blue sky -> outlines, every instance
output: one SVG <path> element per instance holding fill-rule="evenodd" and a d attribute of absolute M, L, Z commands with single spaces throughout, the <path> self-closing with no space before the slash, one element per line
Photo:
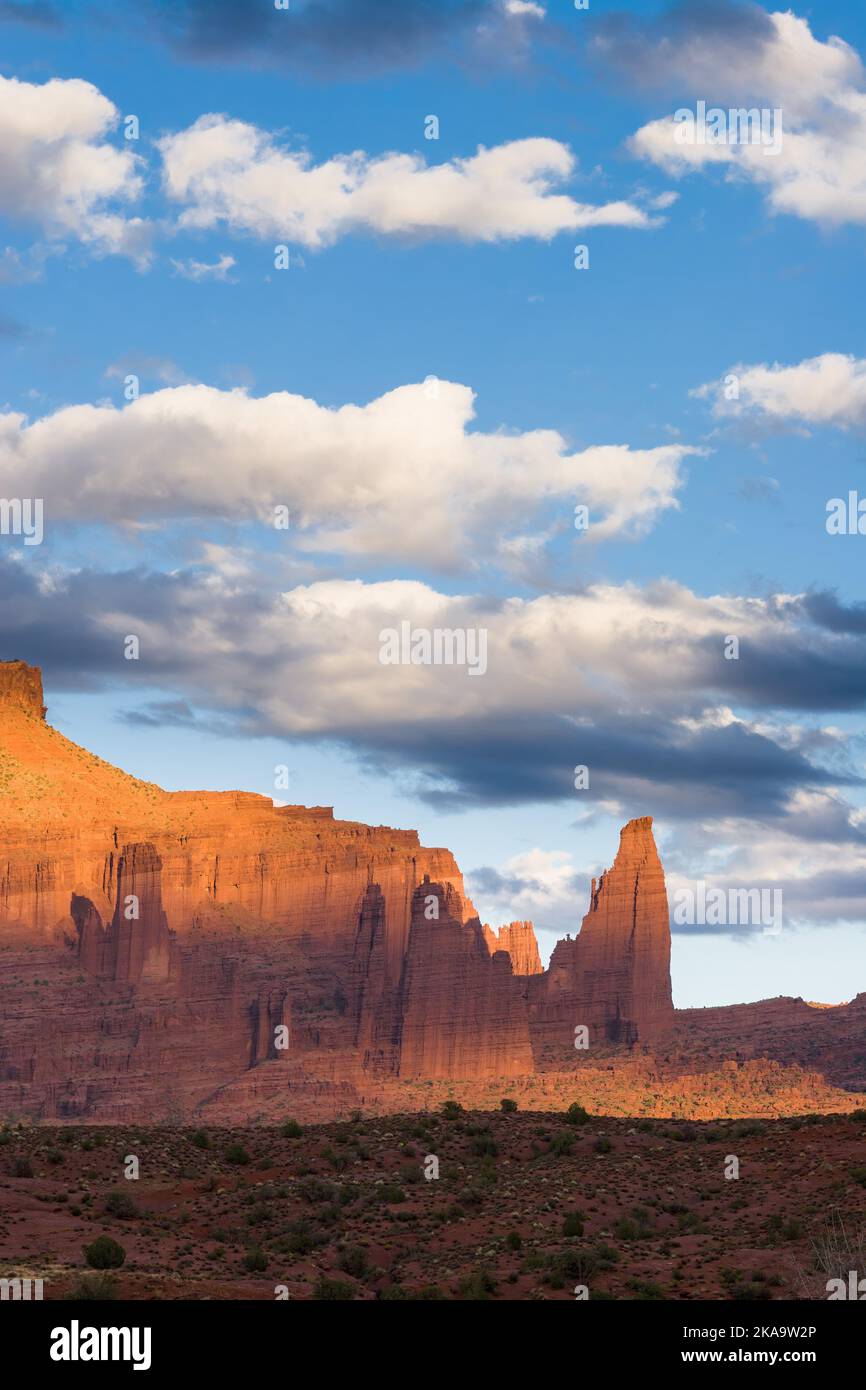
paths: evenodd
<path fill-rule="evenodd" d="M 611 860 L 624 819 L 653 813 L 670 882 L 783 887 L 787 909 L 780 939 L 746 928 L 677 931 L 673 959 L 675 1002 L 688 1006 L 792 993 L 835 1001 L 866 987 L 862 604 L 860 537 L 827 535 L 826 502 L 866 485 L 862 296 L 866 179 L 862 12 L 835 2 L 778 16 L 755 5 L 537 4 L 300 5 L 280 13 L 261 4 L 141 4 L 132 15 L 94 5 L 0 5 L 0 350 L 2 365 L 0 492 L 45 498 L 45 540 L 38 548 L 1 535 L 0 654 L 43 664 L 52 720 L 72 738 L 165 787 L 246 787 L 272 795 L 274 765 L 291 767 L 291 800 L 331 804 L 343 818 L 418 827 L 423 842 L 452 848 L 485 920 L 533 917 L 544 949 L 582 919 L 590 876 Z M 667 140 L 667 118 L 698 102 L 781 108 L 786 142 L 776 158 L 741 150 L 688 168 Z M 490 625 L 488 675 L 381 668 L 375 636 L 385 619 L 432 620 Z M 365 158 L 340 172 L 343 213 L 304 173 L 362 150 Z M 411 181 L 427 165 L 464 178 L 458 192 Z M 287 498 L 294 520 L 287 535 L 267 524 L 268 507 Z M 741 395 L 732 407 L 713 385 L 737 368 Z M 593 523 L 585 536 L 572 528 L 573 505 L 587 499 Z M 142 632 L 142 660 L 123 661 L 122 636 Z M 722 637 L 740 635 L 740 661 L 722 664 Z M 496 168 L 467 166 L 481 148 L 501 154 Z M 590 766 L 590 790 L 570 787 L 574 764 Z M 274 244 L 290 245 L 291 270 L 274 270 Z M 141 400 L 123 401 L 127 373 L 140 376 Z M 589 246 L 589 270 L 574 269 L 575 244 Z M 420 384 L 433 375 L 444 385 L 432 404 Z M 140 139 L 123 139 L 127 116 L 139 117 Z M 536 144 L 515 176 L 518 141 Z M 439 117 L 439 140 L 423 138 L 428 115 Z"/>

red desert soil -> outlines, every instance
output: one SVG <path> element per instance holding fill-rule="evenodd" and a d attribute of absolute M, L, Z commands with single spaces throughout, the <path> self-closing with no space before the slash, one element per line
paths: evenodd
<path fill-rule="evenodd" d="M 835 1229 L 841 1276 L 860 1259 L 866 1190 L 864 1114 L 705 1124 L 604 1119 L 555 1113 L 481 1113 L 440 1111 L 306 1127 L 189 1130 L 145 1127 L 15 1127 L 0 1134 L 0 1276 L 43 1277 L 46 1300 L 84 1296 L 141 1299 L 573 1299 L 582 1284 L 595 1299 L 822 1299 L 835 1266 L 828 1250 Z M 123 1267 L 107 1274 L 88 1270 L 81 1249 L 105 1233 L 127 1252 Z M 140 1162 L 139 1180 L 125 1180 L 124 1165 L 133 1154 Z M 739 1160 L 739 1178 L 725 1178 L 732 1156 Z M 436 1158 L 439 1178 L 424 1177 Z"/>

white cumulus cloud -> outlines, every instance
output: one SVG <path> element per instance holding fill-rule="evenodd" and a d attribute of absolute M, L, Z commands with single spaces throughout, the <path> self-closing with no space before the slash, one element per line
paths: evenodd
<path fill-rule="evenodd" d="M 484 242 L 529 237 L 547 240 L 561 232 L 602 225 L 644 228 L 655 224 L 643 209 L 624 200 L 598 206 L 582 203 L 554 190 L 574 174 L 576 162 L 569 148 L 554 139 L 528 138 L 480 150 L 473 156 L 430 165 L 418 154 L 394 153 L 372 156 L 360 151 L 314 163 L 309 153 L 281 148 L 269 133 L 242 121 L 210 113 L 199 118 L 191 127 L 160 140 L 166 194 L 182 207 L 178 220 L 183 228 L 211 228 L 220 224 L 234 232 L 289 241 L 313 248 L 329 245 L 342 235 L 361 230 L 388 235 L 427 236 L 446 234 Z"/>
<path fill-rule="evenodd" d="M 142 187 L 141 161 L 129 148 L 121 149 L 107 141 L 120 119 L 116 107 L 92 84 L 80 79 L 53 79 L 41 85 L 0 76 L 0 215 L 36 225 L 51 239 L 74 238 L 97 254 L 121 253 L 146 262 L 148 226 L 139 218 L 126 217 L 124 207 L 138 197 Z"/>
<path fill-rule="evenodd" d="M 722 379 L 697 387 L 691 394 L 712 401 L 714 413 L 720 416 L 750 414 L 781 423 L 812 425 L 861 426 L 866 423 L 866 360 L 849 354 L 825 353 L 793 365 L 769 364 L 736 365 Z"/>
<path fill-rule="evenodd" d="M 256 398 L 243 391 L 188 384 L 146 393 L 119 409 L 110 404 L 66 406 L 31 423 L 17 412 L 0 413 L 0 488 L 7 495 L 40 495 L 53 518 L 140 524 L 189 517 L 273 520 L 275 506 L 289 507 L 296 546 L 313 550 L 418 561 L 440 569 L 464 568 L 524 530 L 528 517 L 552 514 L 573 536 L 574 505 L 586 504 L 590 511 L 589 535 L 596 539 L 644 533 L 665 509 L 676 507 L 684 460 L 698 449 L 670 442 L 648 450 L 610 443 L 571 453 L 559 432 L 543 429 L 511 433 L 473 431 L 474 393 L 467 386 L 441 381 L 400 387 L 366 404 L 327 408 L 310 399 L 283 391 Z"/>
<path fill-rule="evenodd" d="M 682 143 L 672 115 L 645 124 L 629 141 L 633 152 L 676 176 L 716 166 L 732 179 L 747 179 L 762 188 L 772 211 L 791 214 L 829 226 L 847 223 L 866 224 L 866 74 L 858 54 L 840 38 L 816 40 L 807 21 L 787 11 L 768 15 L 771 28 L 768 40 L 743 46 L 731 63 L 720 69 L 706 45 L 688 48 L 676 55 L 675 73 L 699 99 L 713 93 L 710 107 L 728 100 L 730 109 L 762 109 L 781 113 L 774 122 L 782 132 L 780 149 L 772 152 L 758 143 Z"/>

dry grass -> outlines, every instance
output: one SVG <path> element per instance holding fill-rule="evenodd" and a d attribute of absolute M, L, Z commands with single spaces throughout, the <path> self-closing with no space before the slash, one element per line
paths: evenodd
<path fill-rule="evenodd" d="M 849 1271 L 856 1270 L 859 1278 L 866 1276 L 866 1226 L 856 1214 L 847 1221 L 839 1209 L 830 1210 L 823 1227 L 811 1238 L 812 1269 L 799 1268 L 799 1281 L 802 1297 L 809 1299 L 827 1299 L 827 1282 L 833 1279 L 842 1279 L 847 1286 Z"/>

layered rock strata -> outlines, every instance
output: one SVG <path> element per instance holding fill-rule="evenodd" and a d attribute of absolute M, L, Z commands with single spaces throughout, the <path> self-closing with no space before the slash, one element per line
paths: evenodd
<path fill-rule="evenodd" d="M 652 1040 L 670 1028 L 669 936 L 664 881 L 648 817 L 625 826 L 614 867 L 594 887 L 579 938 L 558 943 L 548 970 L 543 971 L 531 922 L 514 922 L 496 934 L 479 922 L 451 853 L 421 846 L 416 833 L 335 820 L 330 807 L 276 806 L 267 798 L 243 792 L 170 792 L 125 774 L 72 743 L 46 722 L 40 673 L 20 662 L 5 662 L 0 674 L 0 1113 L 109 1119 L 188 1118 L 220 1097 L 232 1097 L 239 1116 L 255 1114 L 258 1097 L 279 1089 L 350 1098 L 380 1084 L 519 1076 L 573 1053 L 575 1027 L 588 1026 L 591 1045 Z"/>

